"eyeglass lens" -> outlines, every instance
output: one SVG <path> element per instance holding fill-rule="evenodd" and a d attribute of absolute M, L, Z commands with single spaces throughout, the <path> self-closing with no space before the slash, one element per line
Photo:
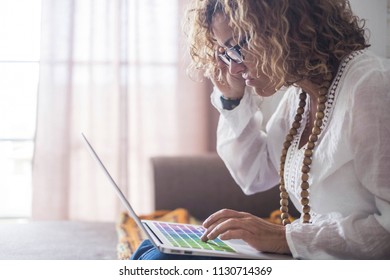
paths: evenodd
<path fill-rule="evenodd" d="M 242 63 L 243 61 L 243 57 L 240 50 L 241 49 L 240 45 L 237 45 L 230 48 L 226 49 L 224 53 L 220 54 L 219 55 L 219 56 L 224 63 L 228 65 L 232 64 L 231 63 L 231 61 L 234 61 L 236 63 Z"/>

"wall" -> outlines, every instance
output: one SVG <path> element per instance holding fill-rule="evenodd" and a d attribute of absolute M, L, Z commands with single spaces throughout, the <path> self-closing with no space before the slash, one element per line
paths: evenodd
<path fill-rule="evenodd" d="M 350 0 L 351 7 L 355 14 L 362 18 L 366 19 L 366 26 L 370 31 L 369 41 L 371 44 L 371 50 L 379 55 L 384 56 L 389 56 L 390 46 L 390 34 L 390 25 L 389 21 L 388 8 L 390 5 L 390 0 L 373 0 L 369 1 L 365 0 Z"/>
<path fill-rule="evenodd" d="M 387 13 L 387 57 L 390 58 L 390 0 L 388 0 Z"/>

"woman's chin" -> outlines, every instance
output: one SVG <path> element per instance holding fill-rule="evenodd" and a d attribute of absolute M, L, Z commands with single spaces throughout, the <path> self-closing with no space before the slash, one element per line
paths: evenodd
<path fill-rule="evenodd" d="M 246 79 L 245 82 L 246 85 L 250 87 L 256 87 L 255 81 L 252 79 Z"/>
<path fill-rule="evenodd" d="M 271 96 L 275 94 L 275 91 L 270 91 L 272 90 L 256 87 L 254 87 L 254 90 L 256 94 L 263 97 L 267 97 Z"/>
<path fill-rule="evenodd" d="M 245 80 L 246 86 L 253 88 L 256 94 L 257 94 L 260 96 L 265 97 L 272 96 L 275 92 L 276 91 L 269 88 L 271 87 L 264 87 L 264 85 L 263 84 L 255 83 L 258 82 L 254 79 L 247 79 Z"/>

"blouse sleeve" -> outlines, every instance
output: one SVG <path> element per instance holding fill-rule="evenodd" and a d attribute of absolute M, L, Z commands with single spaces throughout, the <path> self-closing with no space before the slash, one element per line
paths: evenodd
<path fill-rule="evenodd" d="M 390 71 L 380 67 L 376 70 L 365 71 L 354 83 L 350 100 L 351 107 L 349 114 L 350 121 L 348 129 L 355 173 L 360 183 L 372 196 L 372 202 L 375 206 L 375 213 L 367 214 L 350 213 L 347 217 L 337 213 L 332 213 L 322 216 L 312 224 L 302 224 L 298 220 L 287 226 L 286 235 L 291 250 L 295 258 L 313 259 L 344 258 L 371 259 L 390 258 L 390 252 L 390 115 L 389 111 L 390 101 Z"/>
<path fill-rule="evenodd" d="M 217 132 L 217 152 L 224 162 L 234 179 L 241 188 L 245 194 L 252 194 L 257 192 L 264 191 L 276 185 L 278 181 L 278 173 L 271 161 L 267 148 L 267 133 L 262 129 L 263 115 L 259 109 L 259 99 L 255 94 L 247 90 L 238 106 L 232 110 L 223 110 L 219 100 L 221 93 L 215 88 L 211 98 L 212 103 L 220 113 L 220 115 Z"/>

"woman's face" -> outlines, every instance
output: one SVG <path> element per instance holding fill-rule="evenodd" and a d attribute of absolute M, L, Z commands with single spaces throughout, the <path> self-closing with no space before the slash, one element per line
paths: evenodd
<path fill-rule="evenodd" d="M 257 94 L 264 97 L 273 95 L 275 92 L 275 86 L 270 83 L 270 79 L 265 75 L 261 72 L 257 71 L 254 60 L 249 53 L 245 51 L 245 46 L 239 50 L 245 59 L 242 63 L 237 63 L 232 60 L 230 61 L 230 65 L 228 65 L 230 74 L 233 75 L 241 75 L 245 80 L 246 85 L 254 88 Z M 216 41 L 219 46 L 225 49 L 231 48 L 236 45 L 245 38 L 239 38 L 235 37 L 233 33 L 233 29 L 228 25 L 229 21 L 223 14 L 217 13 L 213 18 L 211 27 Z"/>

